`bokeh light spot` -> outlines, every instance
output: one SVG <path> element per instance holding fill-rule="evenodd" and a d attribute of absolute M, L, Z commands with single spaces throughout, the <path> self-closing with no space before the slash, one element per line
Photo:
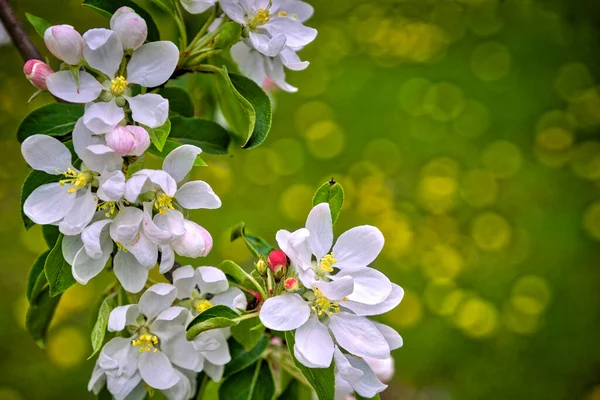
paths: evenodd
<path fill-rule="evenodd" d="M 424 292 L 424 296 L 425 302 L 429 309 L 436 314 L 442 316 L 452 316 L 456 311 L 458 306 L 464 297 L 464 293 L 460 290 L 456 288 L 456 286 L 453 282 L 444 280 L 440 281 L 432 280 L 427 285 Z"/>
<path fill-rule="evenodd" d="M 65 327 L 53 332 L 49 337 L 47 347 L 48 351 L 48 355 L 52 363 L 63 368 L 69 368 L 77 365 L 84 361 L 87 348 L 87 341 L 83 334 L 79 329 L 72 327 Z"/>
<path fill-rule="evenodd" d="M 522 163 L 522 154 L 520 149 L 512 143 L 508 141 L 500 140 L 502 141 L 496 141 L 488 145 L 484 150 L 482 154 L 482 164 L 497 177 L 502 178 L 509 178 L 517 173 L 521 167 Z"/>
<path fill-rule="evenodd" d="M 292 175 L 300 170 L 304 164 L 303 152 L 304 153 L 302 144 L 297 140 L 289 138 L 285 138 L 274 141 L 270 148 L 278 155 L 274 159 L 273 169 L 276 174 L 283 176 L 287 176 Z"/>
<path fill-rule="evenodd" d="M 399 96 L 399 102 L 401 109 L 407 113 L 416 116 L 425 114 L 424 105 L 424 100 L 432 84 L 429 80 L 417 77 L 418 78 L 411 78 L 402 85 Z"/>
<path fill-rule="evenodd" d="M 482 135 L 488 130 L 490 122 L 490 117 L 488 109 L 482 104 L 476 101 L 468 99 L 465 102 L 463 110 L 452 122 L 452 132 L 457 135 L 468 138 L 473 138 Z"/>
<path fill-rule="evenodd" d="M 424 109 L 435 119 L 442 122 L 449 121 L 457 117 L 463 110 L 465 101 L 463 91 L 457 86 L 448 82 L 441 82 L 430 87 L 425 97 Z"/>
<path fill-rule="evenodd" d="M 297 221 L 304 221 L 311 207 L 314 191 L 312 187 L 302 184 L 295 184 L 288 187 L 281 195 L 279 202 L 279 208 L 283 214 L 292 220 Z"/>
<path fill-rule="evenodd" d="M 272 173 L 275 166 L 282 161 L 279 159 L 279 155 L 269 148 L 261 147 L 245 154 L 246 157 L 244 161 L 244 173 L 247 179 L 253 183 L 259 185 L 268 185 L 273 183 L 278 179 L 277 175 Z"/>
<path fill-rule="evenodd" d="M 561 97 L 562 97 L 566 100 L 572 100 L 583 90 L 589 87 L 593 84 L 593 79 L 587 66 L 582 63 L 571 63 L 562 66 L 559 70 L 554 81 L 554 87 Z"/>
<path fill-rule="evenodd" d="M 484 170 L 473 170 L 466 173 L 462 182 L 462 189 L 461 193 L 464 200 L 473 207 L 481 207 L 493 204 L 496 199 L 498 192 L 498 184 L 494 175 L 490 171 Z"/>
<path fill-rule="evenodd" d="M 510 71 L 512 62 L 510 53 L 507 47 L 500 43 L 496 42 L 486 42 L 476 47 L 471 58 L 471 68 L 475 76 L 481 80 L 487 82 L 496 81 L 506 76 Z"/>
<path fill-rule="evenodd" d="M 333 112 L 330 106 L 323 102 L 319 101 L 310 101 L 300 106 L 297 110 L 295 114 L 294 120 L 297 131 L 302 134 L 307 131 L 310 126 L 317 122 L 333 119 Z"/>
<path fill-rule="evenodd" d="M 314 123 L 306 132 L 305 136 L 307 148 L 311 154 L 320 159 L 330 159 L 339 155 L 343 150 L 345 143 L 344 133 L 341 127 L 334 122 L 329 120 Z"/>
<path fill-rule="evenodd" d="M 422 265 L 427 276 L 432 279 L 443 280 L 450 280 L 455 278 L 463 268 L 464 264 L 463 258 L 459 251 L 452 247 L 447 245 L 438 245 L 424 253 L 422 259 Z"/>
<path fill-rule="evenodd" d="M 478 246 L 482 249 L 488 251 L 496 251 L 502 249 L 509 243 L 511 236 L 511 228 L 507 220 L 503 217 L 495 213 L 487 212 L 476 217 L 472 225 L 472 236 Z"/>
<path fill-rule="evenodd" d="M 593 141 L 586 141 L 577 144 L 573 149 L 570 159 L 570 165 L 573 172 L 579 177 L 584 179 L 595 180 L 600 178 L 600 143 Z"/>
<path fill-rule="evenodd" d="M 390 174 L 396 171 L 400 165 L 400 152 L 396 143 L 388 139 L 377 139 L 368 143 L 364 151 L 364 158 L 369 162 L 378 166 L 383 173 Z"/>
<path fill-rule="evenodd" d="M 546 307 L 550 299 L 551 292 L 547 282 L 541 277 L 531 275 L 520 278 L 513 287 L 511 301 L 513 307 L 517 310 L 527 314 L 540 314 Z"/>
<path fill-rule="evenodd" d="M 420 322 L 423 313 L 421 301 L 416 293 L 406 289 L 403 299 L 399 305 L 389 313 L 389 319 L 395 322 L 399 327 L 403 327 L 405 328 L 415 326 Z"/>
<path fill-rule="evenodd" d="M 584 214 L 583 219 L 583 224 L 585 229 L 591 237 L 597 240 L 600 240 L 600 202 L 596 202 L 588 207 Z"/>
<path fill-rule="evenodd" d="M 455 322 L 464 332 L 468 336 L 475 338 L 485 338 L 490 336 L 497 330 L 499 321 L 498 312 L 493 304 L 477 297 L 471 297 L 460 304 L 455 317 Z"/>

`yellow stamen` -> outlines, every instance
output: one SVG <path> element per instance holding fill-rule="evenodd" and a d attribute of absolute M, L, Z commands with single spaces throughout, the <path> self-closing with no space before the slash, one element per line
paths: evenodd
<path fill-rule="evenodd" d="M 73 186 L 66 191 L 69 193 L 74 193 L 78 190 L 82 188 L 87 186 L 91 181 L 93 179 L 93 175 L 91 171 L 82 172 L 78 172 L 70 168 L 63 174 L 67 179 L 59 180 L 60 187 L 68 183 Z"/>
<path fill-rule="evenodd" d="M 121 95 L 128 84 L 127 80 L 122 76 L 117 77 L 111 81 L 111 91 L 116 95 Z"/>
<path fill-rule="evenodd" d="M 279 13 L 278 11 L 278 16 L 283 17 L 287 16 L 287 12 L 285 11 L 280 11 Z"/>
<path fill-rule="evenodd" d="M 319 269 L 320 267 L 320 272 L 325 273 L 333 272 L 333 268 L 332 266 L 337 263 L 337 261 L 332 253 L 326 255 L 321 259 Z"/>
<path fill-rule="evenodd" d="M 132 339 L 132 345 L 139 348 L 139 353 L 146 352 L 150 352 L 148 351 L 156 352 L 159 341 L 158 337 L 154 335 L 147 333 L 143 333 L 145 334 L 140 335 L 138 339 Z"/>
<path fill-rule="evenodd" d="M 201 300 L 195 305 L 195 309 L 200 313 L 212 307 L 212 304 L 207 300 Z"/>
<path fill-rule="evenodd" d="M 156 195 L 156 200 L 154 205 L 160 214 L 166 214 L 166 210 L 169 209 L 173 210 L 174 208 L 172 204 L 173 197 L 169 196 L 163 192 L 158 192 Z"/>
<path fill-rule="evenodd" d="M 336 301 L 333 302 L 326 298 L 323 294 L 316 286 L 313 290 L 314 290 L 315 297 L 313 301 L 313 306 L 310 308 L 318 314 L 316 315 L 320 316 L 325 313 L 331 316 L 334 313 L 340 313 L 339 303 Z"/>
<path fill-rule="evenodd" d="M 270 13 L 268 8 L 264 9 L 260 9 L 259 8 L 253 18 L 249 21 L 248 25 L 251 30 L 255 29 L 259 26 L 264 24 L 270 20 Z"/>
<path fill-rule="evenodd" d="M 118 206 L 117 202 L 104 202 L 98 205 L 98 210 L 106 210 L 105 216 L 108 217 L 117 213 L 118 211 L 120 214 L 121 210 L 118 207 Z"/>

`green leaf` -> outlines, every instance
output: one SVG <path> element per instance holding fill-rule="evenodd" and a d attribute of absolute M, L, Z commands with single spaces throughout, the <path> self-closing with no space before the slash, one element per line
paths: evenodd
<path fill-rule="evenodd" d="M 152 128 L 145 126 L 143 127 L 147 130 L 153 145 L 160 151 L 162 152 L 165 143 L 171 131 L 171 122 L 168 118 L 164 124 L 156 128 Z"/>
<path fill-rule="evenodd" d="M 30 305 L 26 315 L 26 328 L 38 345 L 39 347 L 44 348 L 48 329 L 53 317 L 61 296 L 50 296 L 50 290 L 47 286 L 43 291 L 40 292 L 35 303 Z"/>
<path fill-rule="evenodd" d="M 25 201 L 34 190 L 40 186 L 47 183 L 56 182 L 61 178 L 57 175 L 51 175 L 41 171 L 32 170 L 26 178 L 23 184 L 21 192 L 21 215 L 24 226 L 27 230 L 36 224 L 24 214 L 23 210 L 23 206 Z"/>
<path fill-rule="evenodd" d="M 239 238 L 243 238 L 248 248 L 254 256 L 258 258 L 262 256 L 267 257 L 272 250 L 275 248 L 263 239 L 258 236 L 245 233 L 245 224 L 246 223 L 242 222 L 232 229 L 230 236 L 230 241 L 233 241 Z"/>
<path fill-rule="evenodd" d="M 228 307 L 223 305 L 216 305 L 197 315 L 190 323 L 187 328 L 186 336 L 188 340 L 191 340 L 199 334 L 205 331 L 237 325 L 239 321 L 235 320 L 240 316 L 235 311 Z"/>
<path fill-rule="evenodd" d="M 90 359 L 99 352 L 103 345 L 110 312 L 115 308 L 116 304 L 115 298 L 116 292 L 105 297 L 100 306 L 97 318 L 91 333 L 91 340 L 93 351 L 88 359 Z"/>
<path fill-rule="evenodd" d="M 190 144 L 198 146 L 205 152 L 211 154 L 227 154 L 227 149 L 231 140 L 228 131 L 214 121 L 195 117 L 191 118 L 181 117 L 173 117 L 171 120 L 171 132 L 170 139 L 183 144 Z"/>
<path fill-rule="evenodd" d="M 31 303 L 33 298 L 35 299 L 39 293 L 33 292 L 39 277 L 42 275 L 45 281 L 45 276 L 43 276 L 44 266 L 46 259 L 51 251 L 47 249 L 47 251 L 41 254 L 35 261 L 30 270 L 28 278 L 26 292 L 28 301 Z"/>
<path fill-rule="evenodd" d="M 379 394 L 376 394 L 374 397 L 368 398 L 361 396 L 357 393 L 355 393 L 355 398 L 358 400 L 380 400 L 380 398 Z"/>
<path fill-rule="evenodd" d="M 285 390 L 277 399 L 284 400 L 312 400 L 312 392 L 309 387 L 306 386 L 297 380 L 293 380 L 289 384 Z"/>
<path fill-rule="evenodd" d="M 275 383 L 272 370 L 266 360 L 260 360 L 247 368 L 231 376 L 224 381 L 219 389 L 219 398 L 230 400 L 270 400 L 274 398 L 276 390 Z"/>
<path fill-rule="evenodd" d="M 26 138 L 35 134 L 43 134 L 53 136 L 63 136 L 73 131 L 75 125 L 78 119 L 82 117 L 84 113 L 84 108 L 80 105 L 57 103 L 52 103 L 33 110 L 21 122 L 17 130 L 17 139 L 22 143 Z"/>
<path fill-rule="evenodd" d="M 339 216 L 344 202 L 344 191 L 341 185 L 333 180 L 325 183 L 318 189 L 313 198 L 313 207 L 321 203 L 329 203 L 333 225 L 337 222 Z"/>
<path fill-rule="evenodd" d="M 72 275 L 71 267 L 63 257 L 62 248 L 63 235 L 61 234 L 46 260 L 44 267 L 45 274 L 50 287 L 50 295 L 53 297 L 60 294 L 66 290 L 76 282 Z"/>
<path fill-rule="evenodd" d="M 293 352 L 295 341 L 294 332 L 288 331 L 285 334 L 288 349 L 293 359 L 296 366 L 300 369 L 315 391 L 319 400 L 334 400 L 335 389 L 334 386 L 335 379 L 333 363 L 327 368 L 309 368 L 300 363 L 295 357 Z"/>
<path fill-rule="evenodd" d="M 268 345 L 268 339 L 265 335 L 261 334 L 261 338 L 250 350 L 246 350 L 242 345 L 235 340 L 230 339 L 228 342 L 229 344 L 229 349 L 231 356 L 231 361 L 225 366 L 224 375 L 225 378 L 242 370 L 248 367 L 260 359 Z"/>
<path fill-rule="evenodd" d="M 148 150 L 151 154 L 164 159 L 169 153 L 178 147 L 184 144 L 170 139 L 167 139 L 164 146 L 162 151 L 160 151 L 154 146 L 150 146 Z M 198 155 L 193 165 L 196 166 L 207 166 L 206 162 Z"/>
<path fill-rule="evenodd" d="M 33 27 L 38 34 L 43 38 L 44 34 L 47 29 L 48 28 L 52 26 L 52 24 L 42 18 L 33 15 L 29 13 L 25 13 L 26 17 L 29 22 Z"/>
<path fill-rule="evenodd" d="M 231 81 L 239 93 L 250 102 L 254 109 L 256 114 L 256 118 L 254 128 L 251 135 L 242 148 L 249 149 L 254 148 L 260 145 L 267 137 L 271 127 L 272 119 L 272 110 L 270 98 L 254 81 L 244 76 L 233 74 L 229 74 Z"/>
<path fill-rule="evenodd" d="M 264 288 L 260 285 L 258 281 L 234 262 L 229 260 L 225 260 L 220 264 L 218 268 L 234 281 L 238 283 L 242 286 L 255 291 L 259 292 L 263 298 L 266 298 Z"/>
<path fill-rule="evenodd" d="M 172 2 L 169 0 L 150 0 L 152 1 L 152 3 L 156 4 L 159 8 L 168 13 L 172 15 L 174 14 L 174 10 L 172 6 Z"/>
<path fill-rule="evenodd" d="M 169 101 L 169 111 L 180 115 L 184 117 L 194 117 L 194 105 L 191 97 L 187 91 L 182 88 L 178 87 L 165 87 L 160 89 L 159 94 L 165 98 Z"/>
<path fill-rule="evenodd" d="M 214 41 L 214 49 L 229 49 L 235 44 L 240 41 L 240 39 L 242 32 L 242 26 L 236 22 L 231 21 L 226 23 L 222 26 L 220 31 Z"/>
<path fill-rule="evenodd" d="M 145 161 L 145 154 L 141 154 L 143 155 L 137 157 L 134 162 L 128 165 L 126 175 L 128 180 L 133 174 L 134 174 L 142 169 L 144 165 Z"/>
<path fill-rule="evenodd" d="M 236 341 L 243 346 L 246 351 L 249 351 L 255 347 L 261 340 L 264 336 L 265 328 L 261 323 L 258 317 L 242 320 L 238 325 L 231 327 L 231 334 Z"/>
<path fill-rule="evenodd" d="M 58 227 L 54 225 L 43 225 L 42 227 L 42 231 L 44 239 L 49 248 L 52 249 L 55 245 L 60 235 L 60 232 Z"/>
<path fill-rule="evenodd" d="M 126 6 L 131 8 L 145 20 L 148 28 L 148 41 L 152 42 L 160 40 L 160 35 L 155 23 L 150 14 L 137 4 L 130 0 L 83 0 L 82 5 L 89 7 L 97 11 L 109 19 L 116 10 L 123 6 Z"/>

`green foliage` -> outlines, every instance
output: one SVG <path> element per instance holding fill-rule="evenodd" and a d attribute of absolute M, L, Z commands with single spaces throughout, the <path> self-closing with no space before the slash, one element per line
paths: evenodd
<path fill-rule="evenodd" d="M 268 343 L 268 338 L 264 335 L 261 334 L 261 338 L 255 345 L 248 350 L 244 348 L 241 343 L 231 339 L 228 341 L 229 349 L 231 356 L 231 361 L 225 366 L 224 375 L 225 378 L 242 370 L 248 367 L 260 359 L 267 347 Z"/>
<path fill-rule="evenodd" d="M 295 341 L 295 337 L 293 332 L 289 331 L 285 333 L 285 336 L 289 352 L 292 357 L 297 368 L 299 368 L 317 394 L 319 400 L 334 400 L 335 389 L 334 386 L 335 379 L 333 362 L 328 368 L 309 368 L 300 363 L 294 356 L 293 352 Z"/>
<path fill-rule="evenodd" d="M 325 183 L 318 189 L 313 198 L 313 207 L 323 202 L 329 203 L 333 225 L 337 222 L 340 213 L 344 202 L 344 191 L 341 185 L 333 180 Z"/>
<path fill-rule="evenodd" d="M 242 33 L 242 29 L 241 25 L 235 22 L 231 21 L 224 24 L 221 29 L 219 35 L 215 38 L 214 49 L 228 49 L 239 41 Z"/>
<path fill-rule="evenodd" d="M 219 390 L 219 398 L 230 400 L 269 400 L 274 398 L 276 389 L 272 370 L 266 360 L 261 359 L 249 367 L 232 375 L 228 378 L 224 380 Z"/>
<path fill-rule="evenodd" d="M 45 241 L 49 248 L 52 249 L 55 245 L 59 238 L 60 234 L 59 228 L 57 226 L 53 225 L 43 225 L 42 228 L 42 233 Z"/>
<path fill-rule="evenodd" d="M 160 37 L 158 29 L 150 14 L 140 6 L 130 0 L 83 0 L 82 5 L 89 7 L 97 11 L 109 19 L 116 10 L 123 6 L 126 6 L 131 8 L 145 20 L 148 28 L 148 41 L 156 41 L 160 40 Z"/>
<path fill-rule="evenodd" d="M 161 9 L 166 12 L 172 15 L 174 12 L 173 5 L 172 1 L 168 0 L 149 0 L 156 5 Z"/>
<path fill-rule="evenodd" d="M 369 398 L 364 398 L 366 397 L 361 396 L 357 393 L 355 393 L 355 398 L 358 400 L 380 400 L 380 398 L 379 394 L 377 394 L 373 397 Z"/>
<path fill-rule="evenodd" d="M 232 229 L 230 236 L 230 241 L 233 241 L 239 238 L 243 238 L 248 248 L 254 256 L 258 258 L 262 256 L 267 257 L 272 250 L 274 250 L 274 247 L 260 237 L 255 235 L 245 233 L 245 224 L 246 223 L 242 222 Z"/>
<path fill-rule="evenodd" d="M 284 400 L 312 400 L 312 392 L 309 387 L 301 383 L 297 380 L 292 380 L 287 386 L 283 392 L 277 399 Z"/>
<path fill-rule="evenodd" d="M 216 305 L 197 315 L 188 325 L 186 336 L 188 340 L 191 340 L 199 334 L 205 331 L 220 328 L 230 327 L 238 324 L 237 319 L 240 315 L 228 307 L 223 305 Z"/>
<path fill-rule="evenodd" d="M 243 320 L 237 325 L 230 328 L 232 337 L 248 351 L 254 348 L 261 340 L 264 336 L 265 328 L 261 323 L 258 317 Z"/>
<path fill-rule="evenodd" d="M 50 290 L 49 286 L 39 285 L 36 282 L 36 286 L 40 286 L 41 288 L 38 293 L 33 292 L 30 306 L 26 315 L 26 329 L 37 343 L 39 347 L 44 348 L 48 329 L 61 296 L 50 296 Z M 45 280 L 44 274 L 39 274 L 38 281 Z"/>
<path fill-rule="evenodd" d="M 40 289 L 39 285 L 43 286 L 45 282 L 45 275 L 43 275 L 44 267 L 45 262 L 51 250 L 47 250 L 39 256 L 35 261 L 30 270 L 28 278 L 26 292 L 28 301 L 31 303 L 33 298 L 34 300 L 39 294 Z M 41 275 L 43 279 L 40 283 L 37 282 Z"/>
<path fill-rule="evenodd" d="M 230 74 L 229 76 L 234 86 L 240 94 L 250 102 L 254 109 L 256 114 L 256 118 L 254 128 L 251 135 L 246 142 L 243 147 L 247 149 L 255 148 L 264 142 L 270 131 L 272 120 L 272 108 L 270 99 L 266 93 L 252 80 L 242 75 Z"/>
<path fill-rule="evenodd" d="M 58 137 L 66 135 L 72 132 L 78 119 L 82 117 L 84 112 L 83 106 L 79 105 L 59 103 L 51 103 L 34 110 L 25 117 L 20 124 L 17 131 L 17 138 L 21 143 L 28 137 L 37 134 L 43 134 Z"/>
<path fill-rule="evenodd" d="M 171 131 L 171 122 L 168 118 L 165 123 L 159 127 L 153 128 L 145 126 L 144 127 L 148 132 L 152 143 L 158 150 L 162 152 L 163 148 L 168 137 Z"/>
<path fill-rule="evenodd" d="M 194 117 L 194 105 L 192 100 L 189 94 L 185 89 L 178 87 L 165 87 L 160 89 L 159 94 L 165 98 L 169 101 L 169 112 L 185 117 Z"/>
<path fill-rule="evenodd" d="M 52 26 L 53 25 L 44 19 L 33 15 L 29 13 L 25 13 L 26 18 L 33 27 L 38 34 L 43 38 L 45 32 L 48 28 Z"/>
<path fill-rule="evenodd" d="M 126 174 L 128 180 L 133 174 L 134 174 L 142 169 L 144 165 L 145 161 L 145 154 L 141 154 L 143 155 L 136 157 L 134 161 L 128 164 Z"/>
<path fill-rule="evenodd" d="M 256 291 L 264 298 L 266 298 L 263 286 L 250 274 L 245 271 L 238 265 L 232 261 L 226 260 L 220 264 L 218 268 L 226 274 L 230 279 L 239 284 L 243 287 Z"/>
<path fill-rule="evenodd" d="M 50 288 L 49 294 L 53 297 L 60 294 L 66 290 L 76 282 L 71 271 L 71 265 L 64 259 L 62 251 L 62 243 L 64 235 L 60 234 L 59 238 L 47 258 L 44 267 L 45 274 Z"/>
<path fill-rule="evenodd" d="M 56 182 L 61 178 L 56 175 L 51 175 L 41 171 L 32 170 L 27 177 L 24 182 L 21 191 L 21 215 L 23 223 L 25 228 L 28 229 L 35 225 L 33 221 L 26 216 L 23 211 L 23 206 L 26 200 L 33 191 L 40 186 L 47 183 Z"/>
<path fill-rule="evenodd" d="M 200 118 L 173 117 L 171 120 L 171 132 L 170 139 L 181 144 L 190 144 L 198 146 L 205 152 L 211 154 L 227 154 L 227 149 L 231 140 L 228 131 L 214 121 Z"/>
<path fill-rule="evenodd" d="M 91 332 L 91 340 L 93 352 L 88 358 L 89 359 L 99 352 L 103 345 L 110 312 L 116 307 L 116 293 L 106 295 L 100 304 L 96 321 Z"/>

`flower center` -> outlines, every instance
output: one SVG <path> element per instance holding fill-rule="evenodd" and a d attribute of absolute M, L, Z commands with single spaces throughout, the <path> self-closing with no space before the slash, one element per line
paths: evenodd
<path fill-rule="evenodd" d="M 266 9 L 259 8 L 256 13 L 252 19 L 248 24 L 250 28 L 250 29 L 254 29 L 259 26 L 264 24 L 270 20 L 270 13 L 268 8 Z"/>
<path fill-rule="evenodd" d="M 140 335 L 137 339 L 132 340 L 132 345 L 139 348 L 139 353 L 146 352 L 150 352 L 148 351 L 156 352 L 159 341 L 158 336 L 147 333 L 145 333 Z"/>
<path fill-rule="evenodd" d="M 105 210 L 106 212 L 104 216 L 109 217 L 116 214 L 121 212 L 121 211 L 117 202 L 113 202 L 103 202 L 98 205 L 98 210 Z"/>
<path fill-rule="evenodd" d="M 74 170 L 70 168 L 63 174 L 67 179 L 60 180 L 59 183 L 62 187 L 67 183 L 73 186 L 66 191 L 69 193 L 74 193 L 78 190 L 82 188 L 87 186 L 89 182 L 91 182 L 93 178 L 93 174 L 91 171 L 81 172 L 74 171 Z"/>
<path fill-rule="evenodd" d="M 331 316 L 334 313 L 340 312 L 339 304 L 337 301 L 333 302 L 326 298 L 323 294 L 319 289 L 315 287 L 314 292 L 315 297 L 311 309 L 317 313 L 319 317 L 320 316 L 325 313 Z"/>
<path fill-rule="evenodd" d="M 166 214 L 166 210 L 168 209 L 173 210 L 174 208 L 172 204 L 173 197 L 170 196 L 163 192 L 157 192 L 156 196 L 156 200 L 154 205 L 160 214 Z"/>
<path fill-rule="evenodd" d="M 121 95 L 126 87 L 127 87 L 128 83 L 124 77 L 123 76 L 119 76 L 117 77 L 111 81 L 111 90 L 116 96 Z"/>
<path fill-rule="evenodd" d="M 212 303 L 209 301 L 205 299 L 203 299 L 195 303 L 194 308 L 198 311 L 196 312 L 201 313 L 206 310 L 212 307 Z"/>
<path fill-rule="evenodd" d="M 328 273 L 333 272 L 333 268 L 332 266 L 338 262 L 332 253 L 326 255 L 321 259 L 319 267 L 321 273 Z"/>

